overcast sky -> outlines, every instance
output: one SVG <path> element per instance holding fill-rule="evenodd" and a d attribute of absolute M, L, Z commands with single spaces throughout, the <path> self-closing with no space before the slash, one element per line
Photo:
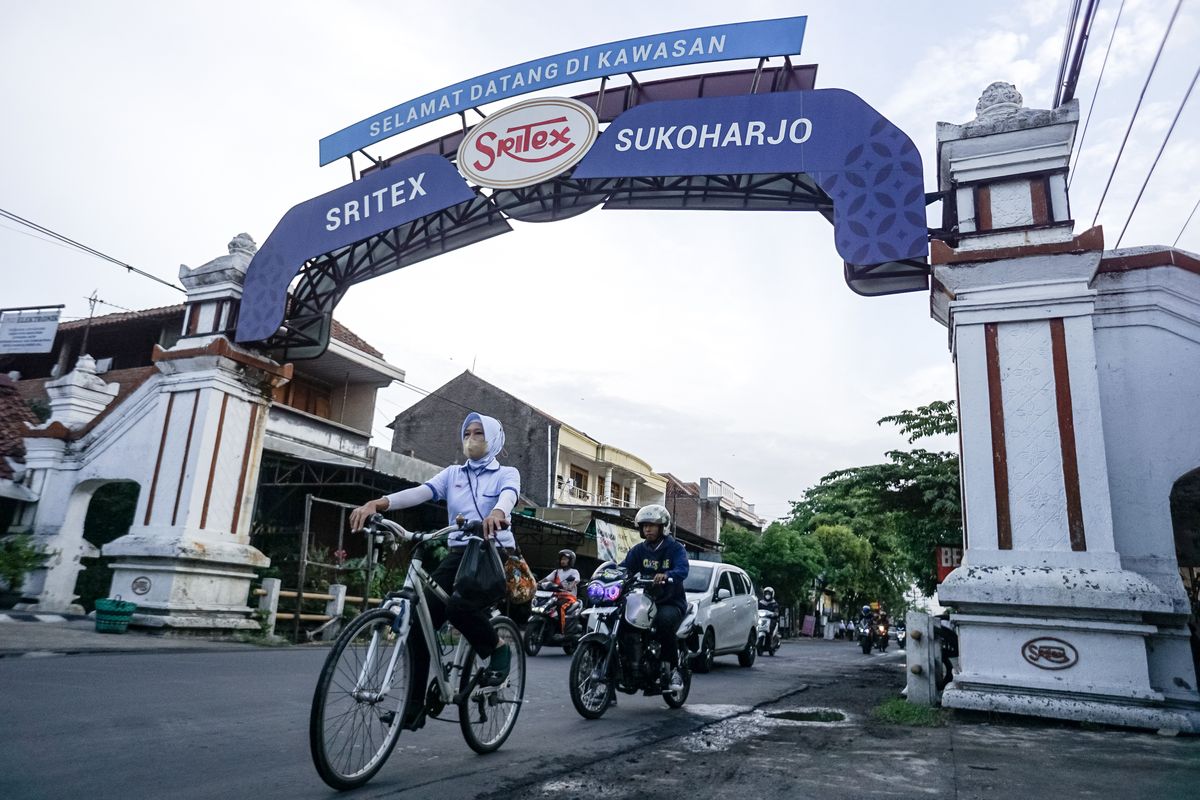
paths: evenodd
<path fill-rule="evenodd" d="M 180 262 L 195 267 L 223 253 L 232 235 L 245 230 L 261 244 L 290 206 L 349 181 L 346 162 L 317 167 L 318 139 L 407 99 L 497 69 L 580 47 L 690 27 L 807 14 L 808 25 L 801 62 L 818 64 L 817 87 L 853 90 L 907 132 L 924 154 L 928 190 L 935 189 L 934 123 L 969 121 L 981 90 L 994 79 L 1014 82 L 1030 107 L 1049 107 L 1067 16 L 1067 0 L 980 2 L 627 2 L 553 4 L 350 2 L 5 2 L 0 32 L 0 206 L 174 283 Z M 874 423 L 884 415 L 955 394 L 945 329 L 930 319 L 926 294 L 862 299 L 845 287 L 829 224 L 816 214 L 793 213 L 597 211 L 541 226 L 515 222 L 511 233 L 352 288 L 335 315 L 427 390 L 467 369 L 606 443 L 625 449 L 686 480 L 709 476 L 732 484 L 769 519 L 782 515 L 805 488 L 833 469 L 879 461 L 903 439 Z M 182 294 L 0 221 L 0 306 L 65 302 L 67 316 L 86 316 L 88 293 L 131 310 L 181 302 Z M 1127 0 L 1070 195 L 1077 233 L 1088 227 L 1175 0 Z M 1186 0 L 1099 218 L 1112 247 L 1197 65 L 1200 2 Z M 1192 98 L 1122 244 L 1172 244 L 1200 194 L 1199 101 Z M 1086 114 L 1120 0 L 1102 0 L 1078 94 Z M 388 446 L 383 424 L 420 395 L 395 385 L 381 394 L 375 443 Z M 424 126 L 375 146 L 374 155 L 389 156 L 446 132 L 446 122 Z M 1178 246 L 1200 251 L 1200 220 L 1194 220 Z M 466 312 L 482 305 L 493 318 L 488 325 L 468 323 Z M 595 90 L 594 82 L 557 90 L 564 95 Z M 678 73 L 642 73 L 646 81 Z"/>

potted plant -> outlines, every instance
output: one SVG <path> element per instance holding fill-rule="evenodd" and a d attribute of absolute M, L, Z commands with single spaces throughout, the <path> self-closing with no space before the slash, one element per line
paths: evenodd
<path fill-rule="evenodd" d="M 0 608 L 10 608 L 20 600 L 20 589 L 28 572 L 43 565 L 47 558 L 47 554 L 41 552 L 33 545 L 31 535 L 18 534 L 0 539 Z"/>

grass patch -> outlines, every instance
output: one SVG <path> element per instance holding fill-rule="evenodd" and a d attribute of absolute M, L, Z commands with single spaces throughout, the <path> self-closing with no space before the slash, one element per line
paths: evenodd
<path fill-rule="evenodd" d="M 874 718 L 890 724 L 918 727 L 938 727 L 946 724 L 946 714 L 942 709 L 924 706 L 914 705 L 901 698 L 890 698 L 879 705 L 871 712 Z"/>

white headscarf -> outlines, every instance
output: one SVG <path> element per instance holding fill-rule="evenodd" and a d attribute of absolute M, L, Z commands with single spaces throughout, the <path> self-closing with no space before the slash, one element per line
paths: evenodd
<path fill-rule="evenodd" d="M 467 463 L 473 469 L 478 471 L 485 468 L 496 458 L 503 448 L 505 437 L 502 425 L 497 419 L 474 412 L 470 412 L 463 421 L 460 434 L 460 439 L 465 436 L 467 426 L 473 422 L 478 422 L 483 426 L 485 439 L 488 446 L 486 454 L 481 459 L 469 459 Z"/>

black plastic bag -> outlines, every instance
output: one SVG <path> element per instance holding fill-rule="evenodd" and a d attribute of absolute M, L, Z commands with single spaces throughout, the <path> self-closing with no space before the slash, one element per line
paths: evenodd
<path fill-rule="evenodd" d="M 484 540 L 472 537 L 467 544 L 455 578 L 454 592 L 469 604 L 479 608 L 485 608 L 501 600 L 507 592 L 507 582 L 502 563 L 494 541 L 490 539 Z"/>

